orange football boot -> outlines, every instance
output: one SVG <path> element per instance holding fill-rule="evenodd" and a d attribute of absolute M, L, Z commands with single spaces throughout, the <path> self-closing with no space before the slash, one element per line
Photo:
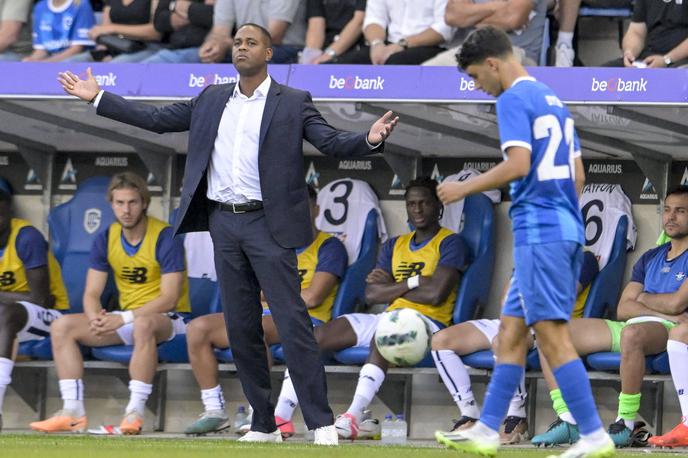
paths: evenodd
<path fill-rule="evenodd" d="M 648 443 L 653 446 L 660 447 L 667 447 L 671 448 L 676 447 L 688 447 L 688 427 L 682 422 L 669 432 L 663 435 L 650 437 Z"/>
<path fill-rule="evenodd" d="M 134 410 L 126 413 L 120 425 L 120 430 L 123 435 L 137 435 L 141 434 L 143 423 L 143 416 L 138 412 Z"/>
<path fill-rule="evenodd" d="M 87 416 L 77 417 L 73 416 L 71 411 L 61 410 L 57 412 L 50 418 L 43 421 L 33 422 L 30 425 L 31 429 L 37 431 L 45 433 L 71 432 L 82 433 L 86 431 L 87 425 Z"/>

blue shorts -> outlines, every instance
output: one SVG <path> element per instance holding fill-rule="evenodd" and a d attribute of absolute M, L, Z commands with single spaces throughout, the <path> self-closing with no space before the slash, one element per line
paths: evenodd
<path fill-rule="evenodd" d="M 312 323 L 313 327 L 316 327 L 324 324 L 324 322 L 320 320 L 309 315 L 309 317 Z M 266 316 L 271 315 L 271 311 L 269 309 L 265 308 L 263 310 L 263 316 Z"/>
<path fill-rule="evenodd" d="M 575 242 L 563 241 L 548 243 L 518 246 L 514 247 L 514 269 L 508 293 L 502 311 L 503 315 L 523 318 L 528 327 L 539 321 L 556 320 L 569 321 L 576 299 L 576 287 L 583 260 L 583 247 Z"/>

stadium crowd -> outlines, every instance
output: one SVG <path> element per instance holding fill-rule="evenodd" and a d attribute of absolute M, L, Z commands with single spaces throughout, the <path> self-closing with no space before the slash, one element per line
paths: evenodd
<path fill-rule="evenodd" d="M 455 66 L 455 53 L 469 32 L 477 27 L 490 25 L 501 28 L 509 34 L 516 51 L 526 65 L 550 64 L 560 67 L 570 67 L 577 63 L 575 32 L 581 0 L 274 0 L 257 3 L 246 0 L 0 0 L 0 61 L 72 62 L 219 63 L 231 61 L 232 36 L 238 25 L 251 22 L 267 27 L 273 38 L 273 63 L 407 65 Z M 608 17 L 633 8 L 630 24 L 623 38 L 618 56 L 604 65 L 634 67 L 679 67 L 688 63 L 688 6 L 679 0 L 656 2 L 648 0 L 584 0 L 583 7 L 614 9 Z M 549 34 L 556 35 L 550 58 L 543 58 L 542 48 L 549 43 Z"/>

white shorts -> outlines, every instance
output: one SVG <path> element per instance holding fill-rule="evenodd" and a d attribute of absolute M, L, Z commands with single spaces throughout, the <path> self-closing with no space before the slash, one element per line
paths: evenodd
<path fill-rule="evenodd" d="M 491 345 L 499 330 L 500 320 L 498 319 L 479 319 L 475 320 L 467 321 L 478 329 L 487 339 Z"/>
<path fill-rule="evenodd" d="M 343 315 L 349 322 L 357 337 L 357 341 L 356 346 L 369 346 L 371 343 L 376 331 L 379 322 L 383 315 L 383 313 L 378 314 L 356 313 Z M 440 329 L 436 323 L 430 319 L 426 319 L 430 327 L 432 334 L 437 333 Z"/>
<path fill-rule="evenodd" d="M 47 309 L 38 305 L 25 301 L 18 301 L 17 303 L 22 305 L 26 309 L 28 318 L 26 324 L 18 334 L 19 343 L 35 340 L 42 340 L 50 335 L 50 326 L 52 322 L 63 315 L 59 310 Z"/>
<path fill-rule="evenodd" d="M 162 314 L 170 319 L 172 323 L 172 335 L 166 340 L 168 341 L 172 340 L 177 335 L 181 335 L 186 334 L 186 324 L 183 319 L 182 316 L 176 313 L 166 313 Z M 133 345 L 134 343 L 133 335 L 134 329 L 134 322 L 122 326 L 115 331 L 125 345 Z M 124 311 L 113 311 L 112 314 L 120 314 Z"/>
<path fill-rule="evenodd" d="M 477 319 L 466 322 L 471 324 L 477 328 L 487 339 L 490 343 L 491 346 L 493 342 L 499 331 L 500 319 Z M 534 338 L 534 330 L 531 328 L 529 331 Z M 535 341 L 533 341 L 533 346 L 530 348 L 535 348 Z"/>

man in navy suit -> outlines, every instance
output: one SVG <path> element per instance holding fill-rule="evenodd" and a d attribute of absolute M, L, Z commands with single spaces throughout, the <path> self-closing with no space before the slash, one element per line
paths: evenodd
<path fill-rule="evenodd" d="M 323 153 L 335 156 L 359 156 L 383 151 L 383 142 L 392 131 L 398 120 L 390 111 L 374 123 L 367 134 L 340 131 L 329 125 L 314 106 L 309 93 L 278 84 L 269 77 L 266 67 L 272 55 L 270 34 L 256 24 L 244 24 L 233 39 L 232 61 L 240 76 L 239 84 L 210 85 L 195 99 L 158 108 L 101 91 L 89 68 L 87 80 L 83 80 L 70 72 L 60 73 L 58 79 L 65 91 L 95 105 L 99 115 L 160 133 L 190 130 L 180 209 L 175 226 L 176 233 L 209 230 L 214 242 L 215 260 L 231 347 L 243 389 L 254 411 L 251 431 L 241 440 L 278 443 L 282 439 L 275 422 L 269 375 L 261 325 L 260 290 L 265 294 L 281 338 L 287 362 L 308 428 L 315 431 L 315 444 L 337 445 L 337 436 L 328 402 L 324 371 L 305 306 L 301 298 L 294 248 L 305 246 L 312 242 L 307 191 L 303 175 L 302 140 L 306 139 Z"/>

